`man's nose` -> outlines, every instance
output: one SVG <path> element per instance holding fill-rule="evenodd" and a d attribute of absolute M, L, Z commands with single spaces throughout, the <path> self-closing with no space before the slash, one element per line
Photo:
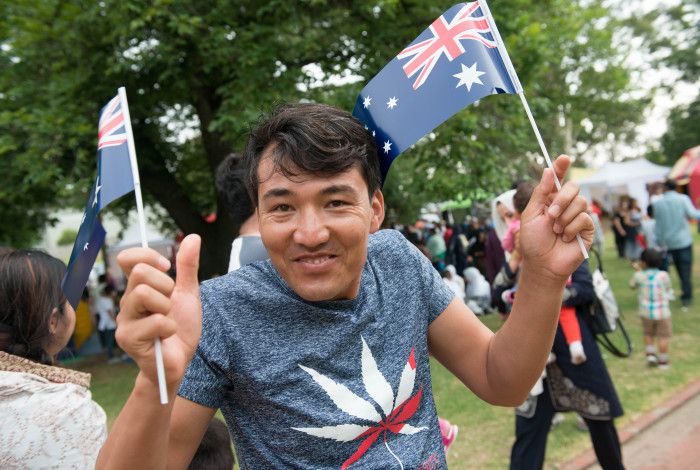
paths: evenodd
<path fill-rule="evenodd" d="M 328 241 L 329 237 L 329 231 L 322 211 L 314 209 L 306 209 L 300 211 L 298 218 L 298 223 L 295 229 L 294 236 L 294 242 L 300 245 L 310 248 L 318 247 Z"/>

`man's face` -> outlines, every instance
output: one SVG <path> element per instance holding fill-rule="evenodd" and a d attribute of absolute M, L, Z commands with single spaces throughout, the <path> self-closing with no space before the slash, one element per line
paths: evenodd
<path fill-rule="evenodd" d="M 357 295 L 367 252 L 368 235 L 378 230 L 384 217 L 383 196 L 379 190 L 369 199 L 368 188 L 359 169 L 354 167 L 348 171 L 329 177 L 300 174 L 290 179 L 274 169 L 271 159 L 263 155 L 258 168 L 258 214 L 261 238 L 275 267 L 289 285 L 300 297 L 310 301 L 349 299 Z"/>

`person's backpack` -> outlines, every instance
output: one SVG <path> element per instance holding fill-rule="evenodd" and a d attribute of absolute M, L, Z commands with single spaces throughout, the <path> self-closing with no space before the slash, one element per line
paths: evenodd
<path fill-rule="evenodd" d="M 602 259 L 596 250 L 590 250 L 597 264 L 592 273 L 592 280 L 595 294 L 595 298 L 590 307 L 588 322 L 589 327 L 600 344 L 611 353 L 616 356 L 625 358 L 630 356 L 632 352 L 632 343 L 622 321 L 619 308 L 609 283 L 603 271 Z"/>

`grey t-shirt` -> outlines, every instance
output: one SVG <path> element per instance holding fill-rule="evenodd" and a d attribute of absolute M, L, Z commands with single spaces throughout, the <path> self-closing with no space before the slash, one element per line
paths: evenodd
<path fill-rule="evenodd" d="M 242 469 L 289 468 L 398 468 L 442 468 L 446 466 L 432 392 L 427 343 L 428 326 L 448 305 L 454 296 L 425 257 L 398 232 L 386 229 L 370 236 L 358 297 L 350 300 L 307 302 L 290 289 L 268 260 L 251 263 L 233 273 L 202 283 L 203 330 L 198 348 L 179 391 L 179 395 L 201 405 L 222 410 L 235 444 L 239 464 Z"/>

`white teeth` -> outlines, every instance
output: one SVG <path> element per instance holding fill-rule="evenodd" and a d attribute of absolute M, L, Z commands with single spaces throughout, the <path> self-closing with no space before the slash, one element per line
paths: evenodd
<path fill-rule="evenodd" d="M 302 262 L 315 265 L 320 264 L 328 260 L 330 258 L 327 256 L 324 257 L 310 258 L 303 259 Z"/>

